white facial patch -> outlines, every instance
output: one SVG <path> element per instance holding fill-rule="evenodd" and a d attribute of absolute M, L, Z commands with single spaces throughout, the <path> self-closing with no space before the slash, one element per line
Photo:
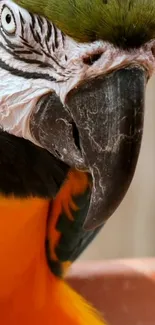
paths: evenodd
<path fill-rule="evenodd" d="M 4 130 L 19 137 L 23 137 L 23 138 L 31 140 L 33 142 L 35 142 L 31 137 L 29 130 L 29 117 L 39 98 L 50 91 L 50 87 L 43 85 L 43 81 L 39 80 L 35 81 L 31 79 L 26 81 L 24 78 L 17 78 L 16 76 L 10 75 L 7 71 L 1 76 L 1 69 L 0 71 L 0 79 L 1 77 L 0 83 L 0 126 Z"/>
<path fill-rule="evenodd" d="M 141 65 L 148 70 L 148 74 L 151 75 L 155 68 L 155 59 L 151 49 L 155 45 L 155 41 L 150 42 L 139 49 L 130 51 L 123 51 L 106 42 L 99 41 L 89 44 L 84 44 L 78 43 L 66 36 L 51 23 L 44 18 L 34 15 L 30 15 L 27 11 L 15 4 L 10 0 L 2 0 L 0 3 L 0 12 L 3 13 L 3 21 L 0 20 L 0 126 L 6 131 L 17 136 L 28 139 L 32 142 L 37 143 L 31 136 L 29 129 L 29 118 L 39 100 L 44 94 L 55 91 L 64 105 L 68 92 L 81 83 L 97 76 L 106 74 L 121 67 L 133 64 Z M 8 17 L 5 18 L 5 13 L 10 11 L 13 18 L 12 25 L 7 27 Z M 96 54 L 99 55 L 97 60 L 91 64 L 87 63 L 87 58 L 92 57 Z M 16 28 L 13 30 L 14 23 Z"/>

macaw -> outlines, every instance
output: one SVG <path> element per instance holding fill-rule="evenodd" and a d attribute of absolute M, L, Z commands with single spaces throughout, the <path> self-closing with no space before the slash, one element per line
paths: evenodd
<path fill-rule="evenodd" d="M 5 0 L 0 0 L 0 176 L 0 324 L 5 325 L 101 325 L 105 324 L 100 315 L 66 283 L 65 276 L 70 266 L 95 237 L 122 201 L 131 183 L 136 167 L 142 141 L 146 84 L 154 72 L 155 64 L 155 0 Z"/>

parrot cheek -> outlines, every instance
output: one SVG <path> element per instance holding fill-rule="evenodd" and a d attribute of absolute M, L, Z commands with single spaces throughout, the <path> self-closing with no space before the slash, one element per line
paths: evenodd
<path fill-rule="evenodd" d="M 145 90 L 147 79 L 147 73 L 143 66 L 140 65 L 136 66 L 129 66 L 103 76 L 86 81 L 82 84 L 68 93 L 64 106 L 56 94 L 46 95 L 39 102 L 37 107 L 30 120 L 30 128 L 32 136 L 45 148 L 54 155 L 72 167 L 89 171 L 92 179 L 92 190 L 90 206 L 84 225 L 85 229 L 93 229 L 104 223 L 113 213 L 118 207 L 127 191 L 133 177 L 139 153 L 141 143 L 143 127 L 144 101 Z"/>

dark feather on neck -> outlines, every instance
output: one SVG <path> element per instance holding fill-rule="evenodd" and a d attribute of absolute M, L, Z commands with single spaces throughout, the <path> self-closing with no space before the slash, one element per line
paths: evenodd
<path fill-rule="evenodd" d="M 12 194 L 17 197 L 23 197 L 34 196 L 46 198 L 50 198 L 56 195 L 67 174 L 69 167 L 65 164 L 57 159 L 45 150 L 36 146 L 29 141 L 21 138 L 16 137 L 5 132 L 0 129 L 0 192 L 7 196 Z"/>

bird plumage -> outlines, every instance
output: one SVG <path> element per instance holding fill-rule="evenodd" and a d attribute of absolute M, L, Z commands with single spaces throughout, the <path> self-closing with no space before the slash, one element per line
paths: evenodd
<path fill-rule="evenodd" d="M 27 0 L 15 0 L 15 2 L 32 12 L 42 15 L 50 20 L 58 26 L 62 31 L 80 42 L 91 42 L 100 39 L 111 42 L 124 48 L 128 48 L 140 46 L 155 36 L 155 24 L 154 20 L 155 12 L 155 7 L 154 0 L 96 0 L 98 1 L 90 0 L 51 0 L 45 1 L 33 0 L 35 1 Z"/>
<path fill-rule="evenodd" d="M 58 277 L 52 273 L 48 265 L 45 250 L 45 242 L 47 227 L 47 220 L 49 209 L 49 200 L 35 198 L 19 199 L 12 197 L 7 198 L 1 195 L 0 200 L 0 257 L 1 261 L 0 278 L 0 322 L 4 325 L 14 325 L 18 324 L 23 325 L 33 324 L 40 325 L 44 324 L 49 325 L 53 324 L 56 325 L 83 325 L 87 324 L 94 325 L 103 325 L 100 316 L 87 304 L 85 300 L 76 293 L 65 283 L 63 279 Z"/>
<path fill-rule="evenodd" d="M 147 78 L 151 76 L 155 66 L 153 49 L 155 33 L 155 0 L 26 0 L 0 0 L 0 7 L 0 181 L 0 324 L 5 325 L 104 325 L 103 321 L 96 311 L 65 282 L 65 276 L 70 266 L 98 233 L 106 220 L 113 212 L 124 196 L 132 179 L 139 152 L 143 125 L 144 92 Z M 88 230 L 84 226 L 86 221 L 91 221 Z M 90 209 L 95 214 L 89 215 Z"/>

